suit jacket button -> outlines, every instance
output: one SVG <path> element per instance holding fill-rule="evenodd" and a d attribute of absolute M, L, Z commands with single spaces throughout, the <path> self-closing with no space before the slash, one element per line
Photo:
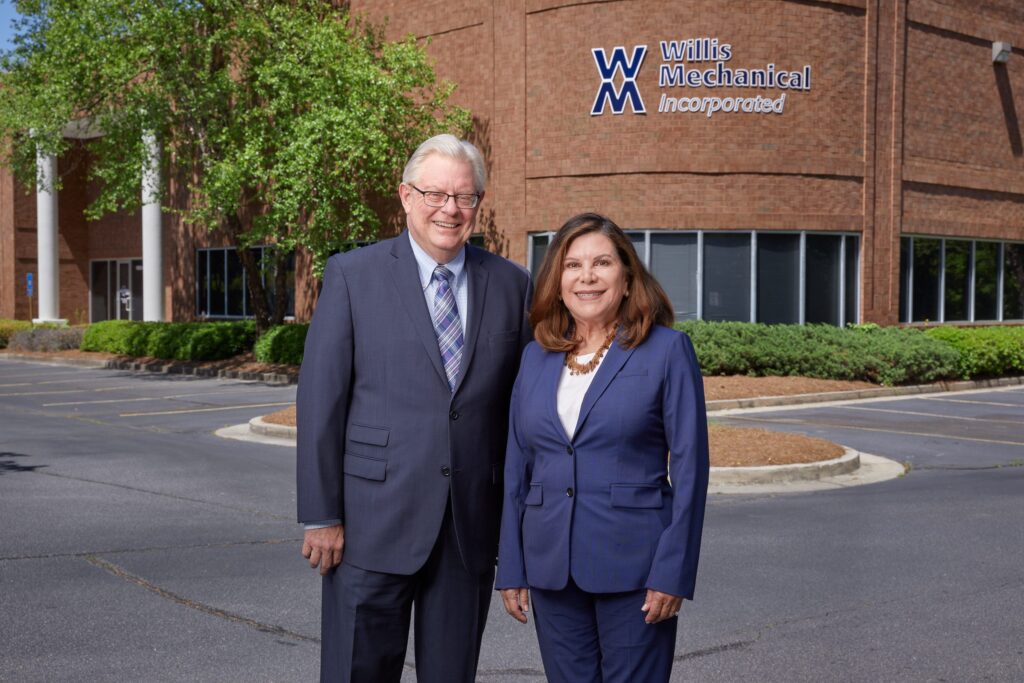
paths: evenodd
<path fill-rule="evenodd" d="M 567 497 L 573 497 L 574 493 L 573 488 L 570 487 L 566 489 L 566 493 Z"/>
<path fill-rule="evenodd" d="M 566 450 L 567 454 L 571 456 L 572 455 L 574 454 L 574 450 L 572 446 L 571 445 L 567 446 L 566 445 Z"/>
<path fill-rule="evenodd" d="M 449 466 L 445 465 L 441 467 L 441 472 L 443 476 L 448 477 L 449 477 L 451 472 Z"/>
<path fill-rule="evenodd" d="M 449 415 L 452 420 L 458 420 L 460 416 L 458 412 L 455 410 L 451 410 Z"/>

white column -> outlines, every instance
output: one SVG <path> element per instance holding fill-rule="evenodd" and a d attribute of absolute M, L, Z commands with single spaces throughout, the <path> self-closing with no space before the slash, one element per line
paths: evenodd
<path fill-rule="evenodd" d="M 55 183 L 57 176 L 57 158 L 53 155 L 37 153 L 37 259 L 38 281 L 38 316 L 33 322 L 64 322 L 59 317 L 59 247 L 58 224 L 58 196 Z"/>
<path fill-rule="evenodd" d="M 146 133 L 143 140 L 147 155 L 142 174 L 142 247 L 143 275 L 143 316 L 145 321 L 164 321 L 164 289 L 162 265 L 162 218 L 160 200 L 161 175 L 160 170 L 160 147 L 154 135 Z"/>

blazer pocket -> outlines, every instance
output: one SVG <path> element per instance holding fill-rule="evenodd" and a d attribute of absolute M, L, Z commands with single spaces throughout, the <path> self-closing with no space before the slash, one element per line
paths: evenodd
<path fill-rule="evenodd" d="M 387 445 L 389 438 L 389 429 L 362 425 L 355 423 L 351 423 L 347 430 L 347 438 L 352 441 L 365 444 L 379 446 L 383 447 Z"/>
<path fill-rule="evenodd" d="M 344 459 L 344 471 L 346 475 L 351 475 L 370 480 L 379 481 L 384 481 L 386 477 L 387 462 L 384 460 L 362 456 L 350 453 L 346 453 Z"/>
<path fill-rule="evenodd" d="M 538 506 L 542 505 L 543 499 L 543 488 L 542 484 L 531 484 L 530 489 L 524 501 L 525 505 L 530 506 Z"/>
<path fill-rule="evenodd" d="M 611 484 L 611 503 L 612 507 L 629 508 L 663 508 L 663 494 L 660 486 L 653 485 Z"/>
<path fill-rule="evenodd" d="M 648 372 L 646 368 L 624 368 L 617 375 L 617 377 L 645 376 L 647 376 Z"/>

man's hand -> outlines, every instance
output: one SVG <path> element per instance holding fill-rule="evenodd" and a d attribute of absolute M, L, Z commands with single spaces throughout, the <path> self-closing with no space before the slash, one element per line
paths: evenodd
<path fill-rule="evenodd" d="M 340 525 L 305 530 L 302 555 L 309 560 L 310 566 L 315 569 L 319 567 L 320 574 L 324 576 L 332 569 L 341 563 L 343 554 L 344 538 L 344 526 Z"/>
<path fill-rule="evenodd" d="M 645 603 L 641 609 L 646 612 L 645 621 L 648 624 L 653 624 L 677 616 L 681 606 L 683 598 L 653 590 L 648 589 L 646 595 Z"/>
<path fill-rule="evenodd" d="M 506 611 L 514 618 L 522 623 L 527 623 L 527 618 L 526 614 L 529 610 L 529 590 L 526 588 L 514 588 L 510 589 L 502 589 L 501 594 Z"/>

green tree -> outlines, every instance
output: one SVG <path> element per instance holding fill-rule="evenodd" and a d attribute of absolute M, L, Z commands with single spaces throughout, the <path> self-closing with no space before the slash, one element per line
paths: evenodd
<path fill-rule="evenodd" d="M 372 207 L 394 191 L 400 167 L 419 141 L 440 131 L 466 132 L 469 114 L 447 102 L 454 85 L 437 82 L 430 62 L 412 37 L 399 42 L 386 42 L 381 29 L 347 13 L 347 2 L 323 0 L 20 0 L 16 6 L 23 17 L 11 49 L 0 58 L 0 139 L 6 140 L 0 158 L 28 188 L 36 183 L 35 153 L 63 154 L 70 145 L 63 132 L 71 120 L 98 129 L 103 135 L 91 143 L 90 179 L 98 181 L 99 193 L 86 211 L 90 218 L 140 206 L 142 171 L 147 155 L 144 135 L 155 135 L 162 150 L 164 174 L 187 199 L 168 197 L 167 185 L 161 189 L 161 205 L 187 222 L 227 232 L 238 246 L 259 331 L 284 318 L 284 296 L 271 298 L 249 245 L 274 244 L 272 269 L 277 291 L 284 293 L 285 261 L 298 245 L 311 250 L 317 273 L 330 253 L 355 240 L 375 237 L 381 222 Z"/>

